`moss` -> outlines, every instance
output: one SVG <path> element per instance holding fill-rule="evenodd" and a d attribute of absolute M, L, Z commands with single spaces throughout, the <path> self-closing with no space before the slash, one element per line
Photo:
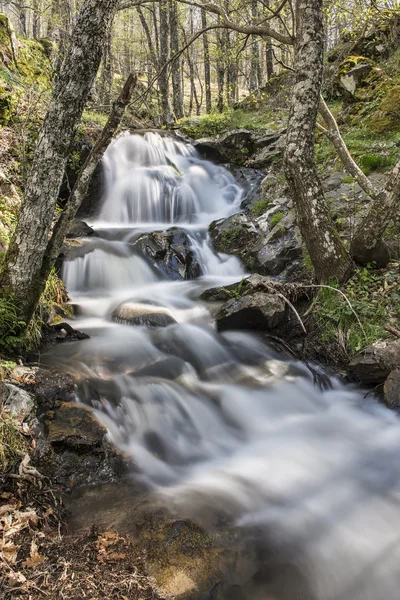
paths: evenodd
<path fill-rule="evenodd" d="M 52 74 L 52 68 L 47 51 L 41 42 L 36 40 L 24 39 L 20 41 L 18 59 L 18 71 L 25 81 L 27 83 L 33 84 L 37 87 L 42 88 L 49 88 Z"/>
<path fill-rule="evenodd" d="M 228 230 L 223 232 L 221 236 L 221 240 L 219 246 L 222 252 L 229 253 L 229 251 L 235 244 L 239 242 L 242 234 L 240 227 L 233 227 Z"/>
<path fill-rule="evenodd" d="M 359 160 L 359 164 L 365 175 L 369 175 L 373 171 L 383 171 L 393 167 L 396 161 L 396 157 L 379 154 L 368 153 L 361 156 Z"/>
<path fill-rule="evenodd" d="M 381 133 L 388 131 L 400 131 L 400 85 L 395 85 L 393 88 L 389 89 L 382 99 L 376 111 L 371 117 L 369 124 L 370 128 L 375 131 Z"/>
<path fill-rule="evenodd" d="M 271 199 L 266 198 L 258 201 L 254 204 L 252 208 L 252 212 L 257 216 L 261 216 L 268 208 L 271 204 Z"/>
<path fill-rule="evenodd" d="M 280 211 L 276 211 L 271 217 L 270 222 L 271 229 L 275 227 L 277 224 L 281 222 L 285 215 Z"/>

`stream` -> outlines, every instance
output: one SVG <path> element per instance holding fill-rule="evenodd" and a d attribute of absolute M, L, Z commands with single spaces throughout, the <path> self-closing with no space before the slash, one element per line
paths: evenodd
<path fill-rule="evenodd" d="M 259 590 L 247 595 L 248 600 L 286 599 L 345 600 L 396 600 L 400 589 L 400 429 L 397 416 L 362 391 L 333 377 L 328 390 L 317 387 L 309 370 L 299 362 L 281 357 L 258 336 L 236 330 L 217 334 L 209 308 L 198 298 L 205 289 L 230 284 L 247 276 L 237 258 L 215 253 L 208 237 L 209 223 L 239 211 L 243 193 L 228 170 L 199 158 L 193 146 L 149 132 L 143 136 L 123 134 L 110 145 L 103 160 L 105 190 L 95 219 L 88 222 L 98 235 L 82 239 L 64 263 L 62 276 L 77 314 L 72 326 L 89 334 L 91 339 L 59 345 L 51 350 L 53 360 L 74 374 L 79 383 L 79 399 L 95 408 L 114 445 L 133 459 L 136 478 L 177 510 L 215 525 L 215 514 L 227 524 L 262 536 L 272 555 L 278 555 L 302 573 L 302 585 L 282 571 L 281 582 L 271 591 L 260 582 Z M 194 280 L 171 275 L 140 252 L 138 241 L 145 233 L 162 232 L 173 227 L 199 268 Z"/>

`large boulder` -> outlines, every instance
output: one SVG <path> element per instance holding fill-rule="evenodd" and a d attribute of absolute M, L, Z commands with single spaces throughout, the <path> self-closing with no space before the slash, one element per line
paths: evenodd
<path fill-rule="evenodd" d="M 268 331 L 275 329 L 282 321 L 285 317 L 286 307 L 284 300 L 279 296 L 274 294 L 267 294 L 260 292 L 237 298 L 233 298 L 224 304 L 216 316 L 216 322 L 218 330 L 245 329 Z"/>
<path fill-rule="evenodd" d="M 176 321 L 169 311 L 165 308 L 161 306 L 148 305 L 132 302 L 126 302 L 117 307 L 113 312 L 112 315 L 113 320 L 131 325 L 138 325 L 152 327 L 165 327 L 176 322 Z"/>
<path fill-rule="evenodd" d="M 291 266 L 295 267 L 302 256 L 302 242 L 300 233 L 296 223 L 295 215 L 293 211 L 285 215 L 282 211 L 288 208 L 283 205 L 270 207 L 259 219 L 253 219 L 250 214 L 241 213 L 212 223 L 209 228 L 210 236 L 217 251 L 237 256 L 249 271 L 270 276 L 277 276 L 287 269 L 290 271 Z"/>
<path fill-rule="evenodd" d="M 391 372 L 385 382 L 384 387 L 384 400 L 386 405 L 390 408 L 400 408 L 400 364 L 399 367 Z"/>
<path fill-rule="evenodd" d="M 376 342 L 365 348 L 354 356 L 349 363 L 349 367 L 351 374 L 365 384 L 377 384 L 384 383 L 392 371 L 400 367 L 400 339 L 396 340 L 382 341 Z"/>
<path fill-rule="evenodd" d="M 202 273 L 202 269 L 192 248 L 190 237 L 185 231 L 177 228 L 172 228 L 162 232 L 145 233 L 134 243 L 134 248 L 146 256 L 155 267 L 170 279 L 177 280 L 188 280 L 198 278 Z"/>
<path fill-rule="evenodd" d="M 220 252 L 237 256 L 248 270 L 257 270 L 257 266 L 255 263 L 256 249 L 260 242 L 262 236 L 262 232 L 250 218 L 243 213 L 238 213 L 227 218 L 215 221 L 209 226 L 209 232 L 215 249 Z"/>
<path fill-rule="evenodd" d="M 194 145 L 202 157 L 219 162 L 229 162 L 240 165 L 245 165 L 255 168 L 261 168 L 270 164 L 274 158 L 282 152 L 282 144 L 278 143 L 285 130 L 242 129 L 227 131 L 227 132 L 215 138 L 203 138 L 195 142 Z M 254 161 L 254 156 L 259 156 L 255 164 Z"/>

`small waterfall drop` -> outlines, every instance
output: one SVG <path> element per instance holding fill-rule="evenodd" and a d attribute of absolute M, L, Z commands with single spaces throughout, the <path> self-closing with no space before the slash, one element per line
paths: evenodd
<path fill-rule="evenodd" d="M 208 310 L 197 298 L 203 289 L 240 280 L 245 274 L 237 259 L 214 252 L 206 231 L 211 221 L 238 212 L 242 194 L 233 177 L 224 168 L 200 159 L 191 145 L 152 133 L 143 136 L 124 134 L 111 143 L 104 158 L 106 188 L 96 220 L 90 224 L 100 237 L 85 239 L 64 264 L 63 277 L 79 315 L 76 326 L 90 333 L 92 339 L 58 347 L 56 359 L 68 365 L 78 379 L 80 400 L 92 405 L 108 428 L 112 442 L 134 459 L 138 477 L 155 492 L 197 519 L 203 514 L 224 516 L 224 523 L 262 535 L 272 554 L 301 570 L 307 592 L 292 589 L 288 593 L 286 582 L 272 596 L 262 587 L 246 595 L 246 600 L 371 600 L 398 600 L 400 585 L 400 464 L 398 460 L 400 429 L 398 417 L 355 388 L 332 379 L 332 388 L 324 391 L 315 386 L 309 371 L 300 363 L 285 360 L 257 338 L 241 332 L 215 333 Z M 136 244 L 145 233 L 182 230 L 202 272 L 195 280 L 173 280 L 161 274 Z M 141 320 L 136 327 L 112 316 L 122 302 L 137 316 L 143 304 L 143 320 L 158 311 L 168 324 L 164 327 L 148 327 Z"/>

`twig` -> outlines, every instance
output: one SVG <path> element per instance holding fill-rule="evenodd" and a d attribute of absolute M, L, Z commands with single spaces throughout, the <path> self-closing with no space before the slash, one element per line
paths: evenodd
<path fill-rule="evenodd" d="M 383 328 L 387 331 L 397 337 L 400 338 L 400 331 L 397 329 L 389 325 L 387 325 Z"/>

